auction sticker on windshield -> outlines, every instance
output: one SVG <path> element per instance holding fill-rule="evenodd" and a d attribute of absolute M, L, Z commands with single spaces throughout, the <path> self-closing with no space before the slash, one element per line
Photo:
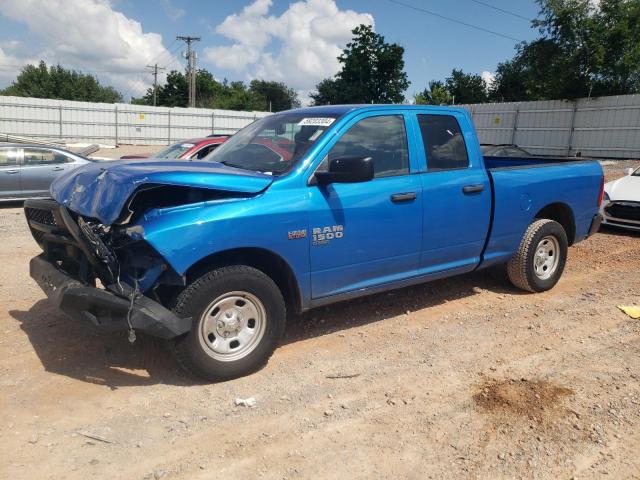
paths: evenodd
<path fill-rule="evenodd" d="M 310 118 L 305 118 L 300 121 L 297 125 L 304 126 L 330 126 L 335 120 L 334 118 L 318 117 L 308 117 Z"/>

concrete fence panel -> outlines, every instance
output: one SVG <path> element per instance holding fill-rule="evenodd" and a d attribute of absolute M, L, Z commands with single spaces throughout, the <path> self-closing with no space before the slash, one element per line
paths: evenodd
<path fill-rule="evenodd" d="M 191 108 L 172 108 L 122 104 L 107 104 L 18 97 L 0 96 L 0 134 L 18 135 L 43 140 L 108 144 L 161 145 L 190 138 L 201 137 L 212 134 L 231 134 L 259 118 L 269 115 L 269 112 L 254 112 Z"/>
<path fill-rule="evenodd" d="M 548 101 L 462 105 L 472 115 L 481 143 L 492 144 L 516 144 L 536 154 L 557 156 L 574 155 L 609 158 L 640 158 L 640 94 L 595 98 L 584 98 L 573 101 L 552 100 Z"/>

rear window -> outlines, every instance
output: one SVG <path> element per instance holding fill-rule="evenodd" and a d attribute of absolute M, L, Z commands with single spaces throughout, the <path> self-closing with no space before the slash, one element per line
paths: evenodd
<path fill-rule="evenodd" d="M 418 114 L 418 121 L 423 141 L 428 171 L 436 171 L 467 168 L 469 163 L 466 146 L 460 127 L 455 117 L 448 115 L 440 115 Z"/>

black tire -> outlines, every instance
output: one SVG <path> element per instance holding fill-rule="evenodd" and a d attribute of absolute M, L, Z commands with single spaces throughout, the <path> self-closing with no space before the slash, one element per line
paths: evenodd
<path fill-rule="evenodd" d="M 563 227 L 555 221 L 547 219 L 538 219 L 531 224 L 526 231 L 516 253 L 510 260 L 507 265 L 508 276 L 513 285 L 521 289 L 531 292 L 541 292 L 546 291 L 554 287 L 562 275 L 566 262 L 568 246 L 567 236 Z M 547 278 L 541 278 L 536 272 L 536 253 L 541 241 L 548 237 L 554 237 L 559 248 L 553 255 L 559 255 L 555 269 Z"/>
<path fill-rule="evenodd" d="M 189 333 L 172 341 L 174 353 L 178 362 L 187 372 L 210 381 L 223 381 L 243 376 L 254 372 L 265 365 L 275 349 L 285 329 L 286 317 L 285 303 L 281 292 L 271 278 L 255 268 L 240 265 L 219 268 L 208 272 L 190 284 L 178 297 L 173 312 L 183 318 L 192 317 L 192 327 Z M 212 357 L 211 350 L 207 348 L 205 339 L 201 337 L 201 325 L 205 321 L 204 314 L 211 306 L 214 301 L 230 292 L 246 292 L 259 300 L 264 308 L 266 325 L 261 339 L 246 356 L 236 360 L 222 361 Z"/>

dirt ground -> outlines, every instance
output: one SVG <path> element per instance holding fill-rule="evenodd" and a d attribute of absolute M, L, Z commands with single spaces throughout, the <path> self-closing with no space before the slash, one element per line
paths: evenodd
<path fill-rule="evenodd" d="M 509 285 L 499 271 L 481 272 L 318 309 L 290 322 L 286 337 L 267 366 L 255 375 L 221 384 L 202 384 L 180 373 L 163 344 L 145 337 L 130 346 L 123 335 L 98 335 L 54 310 L 28 275 L 28 259 L 40 251 L 28 233 L 20 208 L 0 209 L 0 333 L 0 407 L 4 419 L 0 426 L 0 478 L 15 479 L 155 479 L 159 478 L 234 479 L 541 478 L 640 478 L 640 324 L 616 308 L 620 304 L 640 304 L 640 235 L 608 229 L 571 248 L 564 277 L 553 291 L 535 295 L 522 293 Z M 255 397 L 256 407 L 234 406 L 235 398 Z M 606 167 L 614 177 L 629 165 L 620 163 Z"/>

